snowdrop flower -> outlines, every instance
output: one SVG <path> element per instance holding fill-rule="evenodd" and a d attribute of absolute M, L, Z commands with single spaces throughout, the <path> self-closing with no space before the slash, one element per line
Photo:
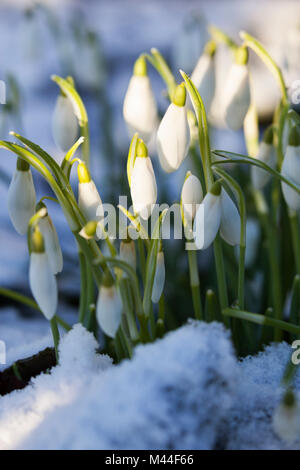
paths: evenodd
<path fill-rule="evenodd" d="M 237 130 L 241 128 L 244 120 L 249 108 L 251 99 L 250 94 L 250 88 L 249 73 L 247 65 L 248 57 L 248 53 L 246 47 L 241 47 L 236 51 L 235 62 L 232 66 L 229 72 L 224 89 L 223 96 L 223 100 L 224 118 L 227 126 L 233 130 Z"/>
<path fill-rule="evenodd" d="M 36 227 L 31 238 L 31 247 L 30 245 L 31 252 L 30 256 L 29 279 L 30 287 L 34 298 L 36 301 L 45 317 L 50 321 L 56 313 L 58 296 L 56 279 L 52 271 L 47 254 L 45 250 L 44 240 L 41 232 L 38 227 Z"/>
<path fill-rule="evenodd" d="M 154 279 L 152 292 L 152 296 L 151 298 L 153 303 L 158 303 L 160 299 L 164 289 L 165 279 L 165 267 L 164 254 L 162 250 L 157 253 L 156 267 Z"/>
<path fill-rule="evenodd" d="M 137 155 L 134 164 L 131 176 L 131 196 L 133 204 L 134 212 L 139 215 L 144 219 L 147 220 L 151 214 L 157 199 L 157 188 L 156 181 L 151 161 L 148 155 L 148 151 L 146 146 L 142 140 L 139 140 L 137 147 Z"/>
<path fill-rule="evenodd" d="M 283 400 L 279 405 L 275 411 L 273 417 L 273 426 L 274 430 L 279 437 L 283 440 L 291 443 L 300 438 L 300 410 L 299 405 L 295 397 L 293 392 L 290 390 L 287 391 Z"/>
<path fill-rule="evenodd" d="M 29 164 L 23 160 L 18 159 L 17 166 L 8 190 L 8 210 L 11 221 L 16 231 L 22 235 L 26 234 L 29 221 L 35 211 L 36 195 L 31 171 Z"/>
<path fill-rule="evenodd" d="M 68 97 L 64 95 L 60 94 L 57 99 L 53 115 L 52 124 L 52 129 L 54 140 L 58 148 L 59 148 L 63 151 L 67 151 L 74 144 L 77 139 L 78 133 L 78 124 L 77 119 L 74 113 L 72 104 Z"/>
<path fill-rule="evenodd" d="M 201 184 L 199 179 L 189 171 L 188 171 L 185 178 L 181 193 L 181 210 L 183 223 L 185 227 L 191 231 L 194 218 L 196 214 L 197 209 L 203 198 L 203 193 Z"/>
<path fill-rule="evenodd" d="M 128 264 L 135 270 L 136 270 L 136 253 L 134 241 L 129 237 L 125 240 L 122 240 L 120 244 L 120 259 Z"/>
<path fill-rule="evenodd" d="M 93 239 L 95 236 L 97 231 L 98 223 L 99 222 L 91 220 L 80 230 L 79 235 L 87 240 Z"/>
<path fill-rule="evenodd" d="M 79 207 L 88 221 L 95 220 L 99 222 L 104 218 L 104 211 L 101 198 L 94 182 L 91 178 L 90 174 L 84 162 L 80 162 L 78 166 L 78 178 L 79 182 L 78 187 L 78 201 Z"/>
<path fill-rule="evenodd" d="M 157 106 L 152 89 L 150 80 L 147 74 L 147 66 L 145 58 L 142 56 L 137 59 L 134 66 L 133 75 L 130 80 L 128 88 L 125 97 L 123 107 L 123 116 L 128 128 L 131 138 L 137 131 L 144 141 L 148 142 L 157 126 L 158 119 Z"/>
<path fill-rule="evenodd" d="M 193 228 L 195 244 L 197 248 L 203 250 L 209 247 L 214 240 L 220 227 L 221 215 L 221 186 L 219 182 L 216 182 L 205 196 L 202 203 L 199 206 L 195 216 Z"/>
<path fill-rule="evenodd" d="M 216 49 L 216 43 L 213 41 L 209 41 L 206 45 L 204 52 L 200 57 L 192 74 L 191 79 L 198 90 L 207 111 L 208 112 L 211 106 L 215 93 L 216 78 L 215 69 L 215 62 L 214 57 Z"/>
<path fill-rule="evenodd" d="M 106 335 L 112 338 L 116 337 L 116 334 L 121 322 L 122 308 L 122 302 L 119 293 L 110 276 L 104 275 L 103 283 L 100 288 L 97 303 L 96 310 L 97 320 L 101 328 Z"/>
<path fill-rule="evenodd" d="M 209 247 L 216 237 L 216 236 L 220 228 L 220 234 L 225 241 L 231 245 L 236 245 L 240 243 L 240 216 L 236 206 L 230 197 L 217 181 L 203 199 L 203 201 L 199 206 L 196 213 L 193 229 L 196 247 L 203 250 Z"/>
<path fill-rule="evenodd" d="M 300 135 L 298 129 L 295 127 L 293 127 L 290 133 L 289 139 L 289 143 L 286 151 L 282 165 L 281 172 L 282 175 L 288 178 L 295 184 L 300 186 Z M 288 185 L 284 183 L 281 183 L 284 198 L 288 206 L 293 210 L 297 211 L 300 207 L 300 195 Z"/>
<path fill-rule="evenodd" d="M 276 151 L 273 145 L 273 129 L 271 126 L 265 131 L 264 135 L 263 140 L 260 144 L 258 153 L 256 158 L 269 166 L 274 169 L 276 168 Z M 262 189 L 268 182 L 271 177 L 270 173 L 269 173 L 263 169 L 253 165 L 251 168 L 251 178 L 253 186 L 257 189 Z"/>
<path fill-rule="evenodd" d="M 45 248 L 48 258 L 51 269 L 54 275 L 61 272 L 63 268 L 63 258 L 61 249 L 58 237 L 57 232 L 51 218 L 47 212 L 45 216 L 39 219 L 39 227 L 44 238 Z M 43 207 L 47 210 L 44 203 L 39 203 L 36 209 L 37 211 Z"/>
<path fill-rule="evenodd" d="M 229 244 L 233 246 L 240 244 L 240 216 L 237 208 L 233 201 L 224 188 L 222 188 L 221 195 L 221 211 L 220 230 L 220 234 L 223 239 Z"/>
<path fill-rule="evenodd" d="M 190 135 L 189 126 L 187 118 L 186 101 L 186 90 L 183 82 L 181 85 L 177 86 L 172 103 L 169 106 L 159 126 L 157 133 L 157 148 L 159 160 L 163 170 L 168 173 L 173 172 L 178 169 L 181 164 L 186 157 L 188 152 L 190 141 Z"/>

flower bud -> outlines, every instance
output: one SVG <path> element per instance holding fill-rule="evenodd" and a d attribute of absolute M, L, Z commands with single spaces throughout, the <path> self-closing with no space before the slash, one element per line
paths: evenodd
<path fill-rule="evenodd" d="M 135 62 L 133 75 L 130 80 L 128 88 L 125 96 L 123 108 L 123 116 L 128 128 L 131 138 L 137 131 L 143 139 L 147 142 L 149 141 L 157 125 L 158 120 L 157 107 L 150 80 L 147 74 L 147 68 L 146 59 L 142 56 Z"/>
<path fill-rule="evenodd" d="M 247 65 L 244 61 L 247 57 L 243 47 L 236 58 L 236 62 L 231 66 L 224 89 L 223 100 L 224 117 L 227 126 L 233 130 L 237 130 L 241 128 L 251 102 L 250 89 L 249 73 Z"/>
<path fill-rule="evenodd" d="M 54 275 L 61 272 L 63 268 L 63 258 L 61 249 L 58 237 L 57 232 L 51 218 L 48 214 L 39 220 L 39 227 L 43 236 L 45 244 L 45 247 L 51 269 Z M 41 204 L 46 207 L 43 203 Z"/>
<path fill-rule="evenodd" d="M 177 87 L 173 97 L 173 101 L 169 106 L 159 126 L 157 134 L 157 148 L 159 160 L 162 167 L 167 173 L 173 172 L 178 169 L 181 164 L 186 157 L 188 152 L 190 141 L 190 132 L 187 117 L 187 112 L 185 104 L 186 100 L 186 92 L 184 84 L 182 84 Z"/>
<path fill-rule="evenodd" d="M 240 216 L 238 210 L 236 206 L 224 188 L 222 188 L 221 195 L 221 211 L 220 230 L 220 234 L 223 239 L 229 244 L 234 246 L 240 244 L 240 223 L 241 225 Z"/>
<path fill-rule="evenodd" d="M 281 174 L 292 181 L 296 185 L 300 186 L 300 134 L 297 128 L 293 127 L 290 132 L 289 139 L 289 144 L 286 151 L 282 165 L 281 170 Z M 288 206 L 293 210 L 297 211 L 300 207 L 300 195 L 293 189 L 285 183 L 281 183 L 284 198 Z"/>
<path fill-rule="evenodd" d="M 144 219 L 148 219 L 151 214 L 157 199 L 157 188 L 156 181 L 151 161 L 148 155 L 147 146 L 140 140 L 137 147 L 137 155 L 134 164 L 131 176 L 131 196 L 133 204 L 134 212 L 139 215 Z"/>
<path fill-rule="evenodd" d="M 120 244 L 120 259 L 128 264 L 135 270 L 136 270 L 136 253 L 134 241 L 129 238 L 126 240 L 122 240 Z"/>
<path fill-rule="evenodd" d="M 273 145 L 273 128 L 269 127 L 265 132 L 263 140 L 260 145 L 258 153 L 256 158 L 269 166 L 274 169 L 276 168 L 276 153 L 275 148 Z M 251 168 L 251 178 L 253 186 L 257 189 L 262 189 L 268 182 L 271 177 L 270 173 L 269 173 L 263 169 L 253 165 Z"/>
<path fill-rule="evenodd" d="M 201 183 L 199 179 L 189 171 L 186 176 L 182 189 L 181 194 L 181 205 L 182 209 L 183 223 L 191 226 L 195 216 L 198 206 L 201 202 L 203 198 L 203 193 Z"/>
<path fill-rule="evenodd" d="M 99 292 L 96 309 L 97 320 L 101 328 L 106 335 L 112 338 L 116 337 L 116 334 L 121 322 L 122 308 L 122 303 L 121 298 L 118 291 L 116 287 L 109 278 L 105 278 L 101 286 Z"/>
<path fill-rule="evenodd" d="M 194 221 L 193 230 L 196 247 L 203 250 L 208 248 L 214 240 L 220 227 L 221 217 L 221 186 L 219 182 L 216 182 L 210 190 L 205 196 L 202 203 L 198 207 Z"/>
<path fill-rule="evenodd" d="M 205 106 L 206 111 L 209 112 L 215 93 L 216 80 L 214 55 L 216 49 L 216 45 L 214 41 L 209 41 L 206 46 L 204 53 L 200 57 L 192 74 L 191 79 L 194 84 L 198 90 L 201 97 Z"/>
<path fill-rule="evenodd" d="M 46 318 L 50 321 L 56 313 L 58 296 L 56 279 L 51 269 L 47 255 L 45 251 L 44 239 L 38 227 L 36 227 L 32 235 L 30 245 L 31 248 L 29 274 L 29 280 L 30 286 L 33 296 Z"/>
<path fill-rule="evenodd" d="M 157 255 L 156 266 L 152 292 L 152 296 L 151 298 L 153 303 L 158 303 L 160 299 L 164 289 L 165 281 L 165 264 L 164 255 L 163 251 L 159 251 Z"/>
<path fill-rule="evenodd" d="M 78 124 L 77 119 L 74 113 L 72 104 L 68 97 L 60 94 L 57 99 L 56 105 L 54 110 L 52 124 L 52 128 L 54 140 L 58 148 L 59 148 L 63 151 L 67 151 L 74 144 L 77 139 L 78 133 Z"/>
<path fill-rule="evenodd" d="M 16 231 L 22 235 L 26 234 L 29 221 L 35 212 L 36 196 L 32 175 L 29 165 L 24 161 L 18 158 L 17 166 L 8 190 L 8 210 L 11 221 Z"/>
<path fill-rule="evenodd" d="M 78 165 L 78 177 L 79 181 L 78 190 L 78 201 L 79 207 L 88 221 L 94 220 L 101 221 L 104 217 L 104 212 L 101 198 L 94 182 L 91 178 L 88 170 L 85 164 L 83 162 Z"/>
<path fill-rule="evenodd" d="M 273 426 L 274 430 L 279 437 L 284 441 L 292 443 L 300 438 L 300 411 L 298 403 L 294 394 L 291 390 L 288 390 L 285 395 L 283 401 L 279 405 L 275 411 L 273 417 Z"/>
<path fill-rule="evenodd" d="M 96 235 L 98 223 L 97 221 L 93 221 L 91 220 L 83 227 L 79 233 L 80 236 L 88 240 L 94 238 Z"/>

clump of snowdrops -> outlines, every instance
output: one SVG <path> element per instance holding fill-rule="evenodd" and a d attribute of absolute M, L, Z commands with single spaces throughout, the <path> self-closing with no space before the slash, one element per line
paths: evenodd
<path fill-rule="evenodd" d="M 60 89 L 53 117 L 53 132 L 56 143 L 66 153 L 61 165 L 38 145 L 15 133 L 11 133 L 20 143 L 1 141 L 0 146 L 17 156 L 17 166 L 9 189 L 8 206 L 10 217 L 15 228 L 21 235 L 27 234 L 30 259 L 29 282 L 36 305 L 51 324 L 56 350 L 59 342 L 58 322 L 66 329 L 70 328 L 57 314 L 58 295 L 56 276 L 63 268 L 63 257 L 56 231 L 46 205 L 47 199 L 55 199 L 60 205 L 77 243 L 81 275 L 79 321 L 96 334 L 97 324 L 113 346 L 117 360 L 131 356 L 135 344 L 153 341 L 166 331 L 164 286 L 168 271 L 164 256 L 167 243 L 161 235 L 166 209 L 158 215 L 151 234 L 145 230 L 143 222 L 150 218 L 158 196 L 156 179 L 147 145 L 154 137 L 161 171 L 168 173 L 176 171 L 188 156 L 192 156 L 196 172 L 188 171 L 178 195 L 185 236 L 192 249 L 187 249 L 191 294 L 195 318 L 208 321 L 221 320 L 231 331 L 236 348 L 241 343 L 253 344 L 255 350 L 273 340 L 294 339 L 300 334 L 300 251 L 298 217 L 300 205 L 300 118 L 291 108 L 281 70 L 258 41 L 245 32 L 241 33 L 242 44 L 238 45 L 217 27 L 210 27 L 211 38 L 190 77 L 181 69 L 182 83 L 177 83 L 166 61 L 157 49 L 141 54 L 135 62 L 123 105 L 123 115 L 132 139 L 128 152 L 127 177 L 134 211 L 119 207 L 128 219 L 125 238 L 116 247 L 105 228 L 103 204 L 90 172 L 88 115 L 72 78 L 51 77 Z M 237 131 L 243 127 L 248 156 L 211 148 L 207 116 L 215 94 L 215 53 L 221 42 L 232 51 L 232 64 L 224 82 L 222 106 L 220 112 L 228 128 Z M 249 312 L 245 303 L 246 235 L 248 205 L 261 226 L 264 236 L 264 263 L 268 277 L 262 281 L 268 293 L 264 311 L 257 313 Z M 259 142 L 258 121 L 252 97 L 248 62 L 250 50 L 257 54 L 274 75 L 281 91 L 281 98 L 271 123 Z M 287 439 L 293 439 L 299 432 L 299 408 L 292 388 L 295 366 L 289 362 L 283 380 L 285 391 L 283 399 L 274 416 L 274 426 L 277 432 Z M 198 257 L 213 244 L 216 284 L 205 293 L 200 288 Z M 168 92 L 169 104 L 161 120 L 147 70 L 149 65 L 153 66 L 164 80 Z M 234 277 L 234 296 L 229 296 L 227 259 L 223 254 L 230 246 L 236 246 L 238 251 L 238 267 Z M 36 200 L 31 168 L 35 169 L 48 182 L 53 193 Z M 70 175 L 77 165 L 78 185 L 78 199 L 70 184 Z M 294 251 L 291 264 L 283 268 L 282 257 L 287 246 Z M 105 251 L 100 248 L 99 237 L 107 244 Z M 250 174 L 240 170 L 246 165 L 251 168 Z M 242 176 L 240 183 L 234 174 Z M 233 171 L 226 171 L 234 163 Z M 81 157 L 75 156 L 81 148 Z M 14 298 L 23 300 L 17 293 Z M 289 307 L 284 309 L 287 298 Z"/>

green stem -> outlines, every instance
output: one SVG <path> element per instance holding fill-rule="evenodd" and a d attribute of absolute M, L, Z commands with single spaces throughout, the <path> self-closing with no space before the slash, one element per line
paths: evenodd
<path fill-rule="evenodd" d="M 22 294 L 21 294 L 9 289 L 0 287 L 0 295 L 4 296 L 20 303 L 21 303 L 42 313 L 37 303 L 32 299 Z M 57 321 L 66 331 L 70 331 L 72 327 L 60 317 L 57 314 L 56 317 Z"/>
<path fill-rule="evenodd" d="M 216 42 L 225 44 L 228 47 L 233 50 L 236 50 L 238 46 L 237 45 L 226 33 L 214 25 L 210 25 L 208 28 L 209 32 L 213 38 Z"/>
<path fill-rule="evenodd" d="M 188 250 L 187 252 L 188 256 L 190 283 L 192 293 L 193 305 L 194 310 L 195 318 L 199 320 L 203 320 L 203 313 L 200 292 L 200 286 L 198 269 L 197 260 L 197 254 L 195 250 Z"/>
<path fill-rule="evenodd" d="M 292 238 L 295 261 L 297 274 L 300 274 L 300 248 L 299 231 L 299 227 L 298 216 L 297 212 L 293 211 L 289 211 L 289 217 L 291 229 Z"/>
<path fill-rule="evenodd" d="M 145 256 L 144 245 L 142 240 L 140 236 L 137 241 L 138 247 L 139 259 L 140 263 L 140 267 L 143 283 L 143 285 L 145 285 L 146 269 L 146 261 Z"/>
<path fill-rule="evenodd" d="M 59 352 L 58 348 L 60 336 L 59 338 L 59 332 L 56 319 L 56 316 L 54 316 L 50 322 L 51 329 L 53 338 L 55 351 L 56 355 L 57 365 L 59 362 Z"/>
<path fill-rule="evenodd" d="M 176 81 L 168 65 L 160 52 L 156 49 L 152 47 L 151 52 L 152 55 L 144 54 L 147 59 L 158 72 L 167 85 L 170 102 L 172 100 L 174 92 L 176 88 Z"/>
<path fill-rule="evenodd" d="M 128 323 L 129 333 L 131 338 L 134 344 L 136 342 L 139 336 L 139 332 L 138 331 L 134 312 L 132 308 L 131 309 L 130 294 L 131 296 L 130 289 L 130 284 L 128 279 L 124 278 L 122 278 L 119 283 L 120 291 L 125 312 L 127 321 Z"/>
<path fill-rule="evenodd" d="M 298 337 L 300 334 L 300 326 L 294 325 L 290 323 L 259 314 L 240 310 L 236 309 L 227 308 L 223 310 L 223 315 L 244 320 L 257 324 L 271 327 L 282 330 L 287 332 L 296 334 Z"/>
<path fill-rule="evenodd" d="M 81 250 L 78 253 L 79 262 L 80 270 L 80 294 L 79 315 L 79 322 L 84 325 L 84 321 L 87 310 L 87 294 L 86 296 L 87 290 L 87 267 L 85 257 Z"/>
<path fill-rule="evenodd" d="M 269 69 L 274 76 L 278 83 L 281 91 L 283 104 L 286 104 L 288 101 L 288 97 L 283 75 L 280 68 L 268 53 L 261 43 L 252 36 L 243 31 L 239 34 L 244 41 L 244 45 L 252 49 L 256 53 Z"/>

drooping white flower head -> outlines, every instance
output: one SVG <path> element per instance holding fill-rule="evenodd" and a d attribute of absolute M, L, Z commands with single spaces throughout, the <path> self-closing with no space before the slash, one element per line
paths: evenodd
<path fill-rule="evenodd" d="M 148 219 L 151 214 L 157 199 L 157 188 L 155 176 L 151 160 L 148 154 L 147 148 L 143 141 L 139 140 L 137 147 L 137 154 L 131 175 L 131 196 L 133 204 L 134 212 L 144 219 Z"/>
<path fill-rule="evenodd" d="M 112 338 L 116 337 L 116 334 L 121 322 L 122 308 L 122 303 L 121 298 L 119 292 L 116 287 L 113 283 L 106 278 L 100 288 L 97 303 L 96 310 L 97 320 L 101 328 L 106 335 Z"/>
<path fill-rule="evenodd" d="M 24 161 L 18 158 L 17 166 L 8 190 L 8 210 L 11 221 L 16 231 L 22 235 L 26 234 L 29 221 L 35 212 L 36 196 L 32 175 L 29 165 Z"/>
<path fill-rule="evenodd" d="M 78 166 L 78 178 L 79 182 L 78 187 L 78 201 L 79 207 L 84 215 L 88 221 L 96 221 L 101 222 L 104 217 L 104 211 L 102 201 L 98 191 L 94 182 L 91 178 L 90 174 L 84 162 L 80 162 Z M 101 227 L 99 227 L 97 231 L 97 235 L 101 238 Z"/>
<path fill-rule="evenodd" d="M 248 57 L 248 53 L 246 48 L 242 47 L 237 49 L 235 62 L 230 68 L 223 92 L 223 106 L 224 118 L 227 126 L 233 130 L 237 130 L 241 128 L 249 108 L 251 100 L 250 89 L 249 73 L 247 65 Z"/>
<path fill-rule="evenodd" d="M 129 239 L 123 240 L 121 241 L 120 246 L 120 259 L 128 264 L 135 270 L 136 270 L 136 253 L 134 241 L 132 239 L 128 238 Z"/>
<path fill-rule="evenodd" d="M 168 173 L 173 172 L 178 169 L 181 164 L 186 157 L 188 152 L 190 141 L 190 133 L 185 102 L 186 104 L 186 92 L 184 82 L 175 89 L 173 101 L 169 106 L 159 126 L 157 133 L 157 148 L 159 160 L 163 170 Z"/>
<path fill-rule="evenodd" d="M 150 80 L 147 74 L 147 66 L 145 58 L 142 56 L 137 59 L 134 66 L 133 75 L 130 80 L 128 88 L 125 97 L 123 107 L 123 116 L 128 128 L 131 138 L 137 131 L 142 139 L 147 142 L 149 141 L 157 126 L 158 118 L 157 107 Z"/>
<path fill-rule="evenodd" d="M 222 188 L 221 195 L 221 211 L 220 230 L 220 234 L 223 239 L 229 244 L 234 246 L 240 244 L 240 223 L 241 225 L 240 216 L 238 210 L 236 206 L 224 188 Z"/>
<path fill-rule="evenodd" d="M 68 97 L 62 95 L 62 94 L 58 96 L 56 104 L 53 115 L 52 124 L 52 128 L 54 140 L 58 148 L 59 148 L 63 151 L 67 151 L 74 144 L 77 139 L 78 133 L 78 124 L 77 119 L 74 113 L 72 104 Z"/>
<path fill-rule="evenodd" d="M 256 158 L 269 166 L 274 169 L 276 168 L 276 152 L 275 148 L 273 144 L 273 128 L 269 127 L 265 132 L 263 140 L 260 144 L 258 153 Z M 271 177 L 270 173 L 259 167 L 252 165 L 251 168 L 251 179 L 253 186 L 257 189 L 263 189 L 268 182 Z"/>
<path fill-rule="evenodd" d="M 156 267 L 153 285 L 152 294 L 151 298 L 153 303 L 158 303 L 160 299 L 164 289 L 165 281 L 165 265 L 164 254 L 162 250 L 158 252 L 157 256 Z"/>
<path fill-rule="evenodd" d="M 236 206 L 224 188 L 223 189 L 218 181 L 217 181 L 206 195 L 197 210 L 194 222 L 193 230 L 196 247 L 203 250 L 209 247 L 215 239 L 219 229 L 220 229 L 220 234 L 225 241 L 231 245 L 236 245 L 240 243 L 240 216 Z"/>
<path fill-rule="evenodd" d="M 289 138 L 289 144 L 286 151 L 282 165 L 281 170 L 281 174 L 291 180 L 296 185 L 300 186 L 300 135 L 298 130 L 295 126 L 291 130 Z M 300 195 L 293 189 L 285 183 L 282 182 L 281 184 L 283 195 L 287 204 L 289 208 L 296 211 L 300 209 Z"/>
<path fill-rule="evenodd" d="M 215 62 L 214 57 L 216 49 L 216 43 L 213 41 L 209 41 L 206 46 L 204 52 L 200 57 L 191 76 L 192 81 L 198 90 L 201 97 L 203 101 L 206 111 L 209 112 L 215 93 L 216 79 L 215 66 Z"/>
<path fill-rule="evenodd" d="M 194 221 L 193 230 L 195 243 L 197 248 L 204 250 L 210 246 L 214 240 L 219 230 L 221 219 L 221 186 L 219 182 L 216 182 L 211 189 L 205 196 L 202 203 L 198 207 Z"/>
<path fill-rule="evenodd" d="M 43 236 L 45 245 L 45 249 L 47 254 L 49 263 L 53 274 L 56 274 L 61 272 L 63 268 L 63 258 L 61 249 L 56 229 L 51 218 L 47 211 L 47 215 L 43 217 L 39 220 L 39 227 Z M 37 210 L 43 207 L 47 208 L 44 203 L 39 203 Z"/>
<path fill-rule="evenodd" d="M 203 192 L 200 180 L 194 175 L 190 171 L 187 172 L 181 193 L 181 204 L 183 220 L 184 225 L 192 226 L 193 221 L 196 214 L 197 209 L 203 198 Z"/>
<path fill-rule="evenodd" d="M 299 405 L 292 391 L 287 391 L 283 400 L 276 409 L 273 416 L 273 428 L 277 435 L 283 440 L 289 443 L 292 443 L 300 438 L 300 410 Z"/>
<path fill-rule="evenodd" d="M 36 226 L 31 239 L 31 252 L 30 256 L 29 279 L 30 286 L 33 296 L 45 317 L 50 321 L 56 313 L 58 297 L 57 286 L 55 275 L 53 274 L 45 248 L 43 237 L 39 229 Z"/>

